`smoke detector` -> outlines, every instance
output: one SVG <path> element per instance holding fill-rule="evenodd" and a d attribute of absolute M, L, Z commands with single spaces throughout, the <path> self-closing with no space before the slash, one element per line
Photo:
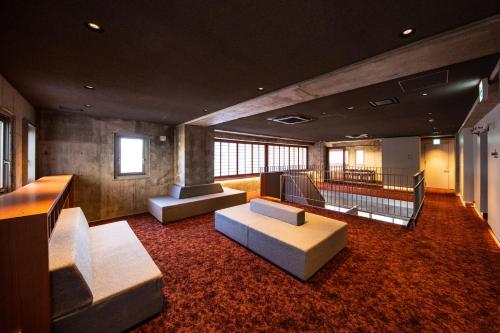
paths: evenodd
<path fill-rule="evenodd" d="M 298 115 L 284 115 L 286 116 L 281 116 L 270 118 L 268 118 L 268 120 L 289 125 L 293 125 L 312 121 L 313 119 L 309 117 Z"/>

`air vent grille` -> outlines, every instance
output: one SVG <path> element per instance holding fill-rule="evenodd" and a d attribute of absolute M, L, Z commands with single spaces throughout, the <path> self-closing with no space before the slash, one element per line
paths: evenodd
<path fill-rule="evenodd" d="M 309 117 L 298 115 L 286 115 L 284 116 L 280 116 L 272 118 L 269 118 L 268 120 L 289 125 L 293 125 L 312 121 L 313 119 Z"/>
<path fill-rule="evenodd" d="M 368 134 L 364 133 L 363 134 L 355 135 L 346 135 L 346 138 L 351 139 L 363 139 L 368 138 Z"/>
<path fill-rule="evenodd" d="M 389 98 L 381 100 L 375 101 L 369 101 L 369 104 L 374 107 L 378 107 L 390 105 L 399 103 L 399 100 L 395 97 L 391 98 Z"/>
<path fill-rule="evenodd" d="M 443 71 L 435 72 L 426 74 L 412 78 L 402 80 L 398 82 L 403 92 L 412 92 L 416 91 L 427 90 L 430 88 L 448 84 L 449 70 L 443 70 Z"/>

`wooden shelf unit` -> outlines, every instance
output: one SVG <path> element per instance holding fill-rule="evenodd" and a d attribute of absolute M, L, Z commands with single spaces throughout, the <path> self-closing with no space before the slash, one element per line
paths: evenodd
<path fill-rule="evenodd" d="M 46 176 L 13 192 L 0 196 L 0 328 L 0 332 L 50 332 L 51 319 L 50 302 L 50 286 L 48 246 L 51 234 L 61 210 L 73 206 L 73 187 L 74 179 L 73 175 Z"/>

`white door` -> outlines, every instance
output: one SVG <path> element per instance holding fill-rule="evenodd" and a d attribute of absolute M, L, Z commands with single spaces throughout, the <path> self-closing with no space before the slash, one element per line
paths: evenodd
<path fill-rule="evenodd" d="M 450 156 L 450 143 L 433 144 L 429 144 L 425 144 L 425 183 L 426 187 L 445 189 L 450 189 L 454 188 L 452 179 L 450 179 L 450 166 L 451 159 Z"/>

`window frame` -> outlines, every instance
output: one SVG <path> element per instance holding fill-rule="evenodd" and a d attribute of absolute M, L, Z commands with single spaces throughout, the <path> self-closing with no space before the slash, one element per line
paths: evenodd
<path fill-rule="evenodd" d="M 114 175 L 115 179 L 127 178 L 134 177 L 143 177 L 149 175 L 150 146 L 150 139 L 148 136 L 136 133 L 115 133 L 114 138 Z M 143 164 L 143 172 L 134 172 L 122 173 L 120 169 L 121 163 L 121 139 L 139 139 L 143 140 L 143 156 L 142 160 Z"/>
<path fill-rule="evenodd" d="M 251 152 L 252 152 L 251 156 L 250 169 L 254 172 L 254 145 L 260 146 L 264 146 L 264 166 L 261 168 L 268 169 L 269 167 L 269 146 L 290 147 L 305 148 L 305 163 L 304 165 L 306 169 L 308 165 L 308 152 L 309 147 L 305 145 L 292 145 L 273 143 L 257 141 L 246 140 L 218 139 L 214 139 L 214 179 L 217 180 L 231 179 L 246 178 L 254 176 L 258 176 L 261 172 L 244 173 L 240 174 L 239 171 L 240 169 L 239 162 L 240 150 L 239 152 L 240 145 L 252 144 Z M 216 157 L 215 152 L 215 146 L 217 142 L 222 143 L 236 143 L 236 169 L 235 167 L 236 173 L 235 174 L 221 175 L 222 171 L 221 167 L 219 167 L 219 176 L 216 176 L 215 173 L 216 168 L 215 161 Z M 289 149 L 288 158 L 290 164 L 291 154 Z M 297 150 L 297 158 L 299 159 L 300 154 L 300 150 Z M 219 165 L 221 158 L 219 154 Z M 278 168 L 278 166 L 274 166 L 274 168 Z M 220 155 L 220 149 L 219 152 Z"/>
<path fill-rule="evenodd" d="M 2 181 L 3 186 L 0 189 L 0 194 L 6 193 L 11 191 L 11 187 L 13 182 L 13 169 L 12 165 L 13 157 L 13 131 L 14 119 L 10 117 L 2 112 L 0 112 L 0 119 L 4 123 L 3 144 L 0 148 L 2 151 L 2 158 L 0 161 L 0 168 L 2 169 L 2 173 L 0 175 L 3 178 Z"/>

